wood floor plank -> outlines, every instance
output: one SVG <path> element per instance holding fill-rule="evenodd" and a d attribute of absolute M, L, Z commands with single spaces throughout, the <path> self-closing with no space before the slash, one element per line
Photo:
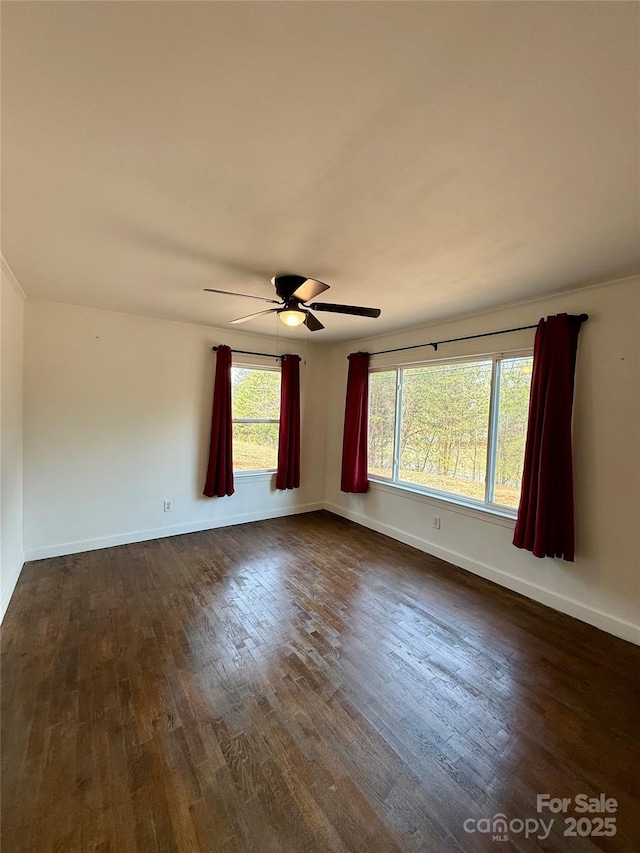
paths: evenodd
<path fill-rule="evenodd" d="M 14 853 L 69 851 L 100 853 L 468 853 L 500 849 L 520 851 L 636 851 L 640 849 L 639 649 L 434 558 L 323 511 L 29 563 L 23 571 L 2 627 L 2 850 Z M 463 822 L 503 813 L 512 818 L 536 818 L 536 793 L 565 797 L 603 793 L 618 800 L 616 837 L 566 837 L 560 816 L 545 841 L 514 833 L 501 845 L 479 833 L 466 833 Z"/>

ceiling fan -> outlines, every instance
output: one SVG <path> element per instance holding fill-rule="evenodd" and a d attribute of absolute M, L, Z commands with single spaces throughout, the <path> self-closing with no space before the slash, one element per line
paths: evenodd
<path fill-rule="evenodd" d="M 290 326 L 298 326 L 304 323 L 310 331 L 319 331 L 325 327 L 310 311 L 320 311 L 376 318 L 380 317 L 381 309 L 329 303 L 310 302 L 316 297 L 331 287 L 318 280 L 295 274 L 281 274 L 273 277 L 271 281 L 275 288 L 278 300 L 208 288 L 203 289 L 208 292 L 247 297 L 274 304 L 280 307 L 268 309 L 232 320 L 231 324 L 240 324 L 260 316 L 276 313 L 282 322 Z"/>

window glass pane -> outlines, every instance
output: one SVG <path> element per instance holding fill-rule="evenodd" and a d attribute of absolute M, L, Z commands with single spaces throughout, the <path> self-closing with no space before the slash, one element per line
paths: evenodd
<path fill-rule="evenodd" d="M 398 479 L 481 500 L 485 500 L 485 484 L 492 362 L 488 361 L 442 365 L 404 369 L 401 426 L 400 469 Z"/>
<path fill-rule="evenodd" d="M 243 424 L 233 423 L 233 467 L 235 471 L 270 469 L 277 469 L 278 441 L 279 424 L 275 423 L 253 424 Z"/>
<path fill-rule="evenodd" d="M 496 458 L 496 468 L 494 498 L 495 503 L 517 508 L 519 503 L 527 425 L 529 400 L 533 361 L 532 357 L 502 359 L 501 365 Z"/>
<path fill-rule="evenodd" d="M 393 471 L 394 438 L 395 426 L 396 375 L 395 371 L 373 372 L 369 374 L 369 429 L 368 470 L 369 474 L 391 478 Z"/>
<path fill-rule="evenodd" d="M 232 367 L 232 419 L 251 418 L 268 418 L 278 421 L 280 404 L 280 371 Z M 235 471 L 275 469 L 277 464 L 279 423 L 233 424 L 233 466 Z"/>
<path fill-rule="evenodd" d="M 280 371 L 232 367 L 232 418 L 268 418 L 279 419 L 280 395 Z"/>

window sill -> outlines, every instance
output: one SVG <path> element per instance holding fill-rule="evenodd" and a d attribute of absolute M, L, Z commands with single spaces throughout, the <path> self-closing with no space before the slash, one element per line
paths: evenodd
<path fill-rule="evenodd" d="M 277 472 L 276 469 L 266 469 L 266 470 L 244 471 L 234 471 L 234 480 L 245 480 L 249 481 L 260 480 L 271 480 Z"/>
<path fill-rule="evenodd" d="M 463 498 L 457 498 L 431 493 L 403 484 L 395 483 L 386 480 L 369 477 L 370 487 L 375 491 L 380 491 L 401 496 L 408 499 L 441 507 L 444 504 L 448 510 L 473 518 L 513 529 L 516 521 L 516 511 L 511 512 L 507 509 L 494 508 L 465 501 Z"/>

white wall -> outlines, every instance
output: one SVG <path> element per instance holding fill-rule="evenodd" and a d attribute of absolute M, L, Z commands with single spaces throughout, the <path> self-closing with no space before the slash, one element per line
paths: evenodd
<path fill-rule="evenodd" d="M 211 346 L 222 342 L 239 349 L 274 352 L 274 338 L 120 314 L 29 299 L 27 306 L 25 379 L 25 544 L 28 560 L 320 508 L 324 497 L 325 453 L 325 410 L 324 376 L 313 345 L 308 347 L 308 364 L 301 366 L 302 421 L 301 488 L 286 492 L 275 491 L 272 476 L 236 477 L 236 493 L 231 497 L 207 498 L 202 495 L 207 464 L 215 359 Z M 297 343 L 280 341 L 281 351 L 302 351 L 300 337 Z M 163 500 L 173 499 L 173 513 L 163 512 Z"/>
<path fill-rule="evenodd" d="M 327 508 L 632 641 L 640 642 L 640 350 L 640 277 L 406 332 L 332 347 L 329 385 L 342 402 L 345 396 L 348 352 L 360 350 L 370 351 L 530 324 L 544 316 L 560 312 L 589 313 L 591 319 L 581 330 L 577 365 L 574 416 L 574 445 L 577 547 L 575 564 L 547 558 L 541 560 L 511 545 L 514 522 L 491 519 L 477 511 L 458 510 L 441 501 L 402 494 L 389 487 L 372 486 L 368 495 L 346 495 L 339 488 L 344 404 L 332 407 L 328 428 L 326 504 Z M 532 346 L 534 332 L 524 332 L 445 346 L 435 355 L 430 348 L 403 353 L 402 361 L 407 362 Z M 376 365 L 391 364 L 398 356 L 382 356 L 372 360 Z M 441 531 L 431 527 L 434 513 L 442 517 Z"/>
<path fill-rule="evenodd" d="M 24 295 L 3 259 L 1 276 L 0 309 L 0 540 L 0 622 L 4 615 L 24 561 L 23 536 L 23 359 Z"/>

